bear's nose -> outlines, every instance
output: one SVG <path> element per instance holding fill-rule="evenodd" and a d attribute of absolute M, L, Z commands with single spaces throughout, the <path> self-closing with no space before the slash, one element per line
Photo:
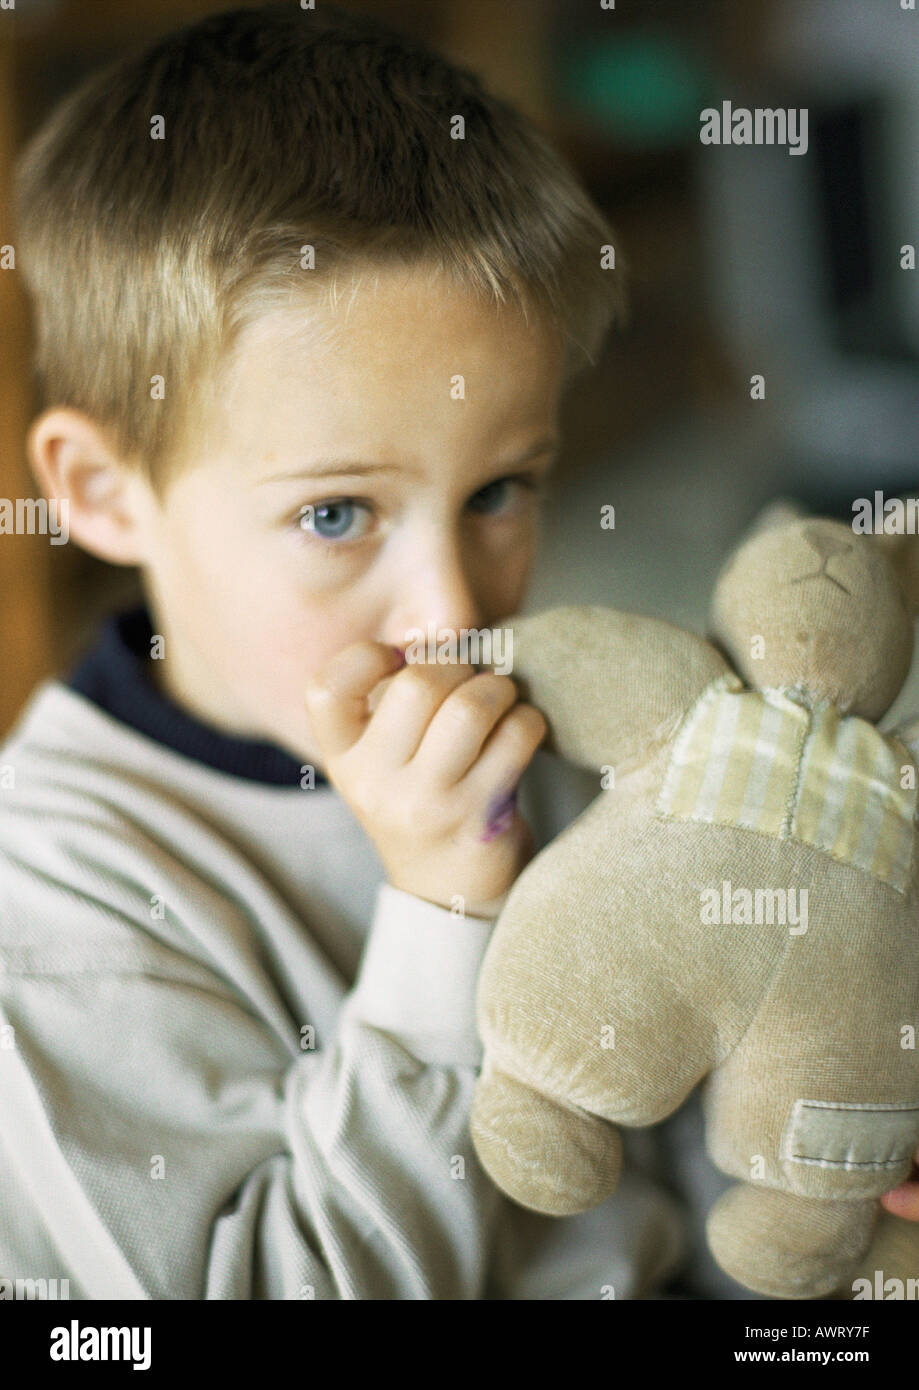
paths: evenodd
<path fill-rule="evenodd" d="M 819 527 L 806 527 L 803 532 L 804 538 L 824 562 L 832 556 L 838 553 L 846 553 L 852 550 L 852 543 L 844 538 L 828 534 Z"/>
<path fill-rule="evenodd" d="M 821 559 L 820 567 L 792 579 L 790 583 L 798 583 L 808 580 L 821 578 L 834 585 L 847 594 L 851 592 L 836 576 L 828 572 L 829 561 L 835 556 L 849 553 L 853 548 L 852 543 L 840 537 L 832 536 L 817 527 L 808 527 L 803 531 L 804 538 Z"/>

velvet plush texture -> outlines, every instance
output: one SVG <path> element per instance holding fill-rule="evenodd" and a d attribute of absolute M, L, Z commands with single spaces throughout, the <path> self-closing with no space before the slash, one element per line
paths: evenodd
<path fill-rule="evenodd" d="M 617 1125 L 645 1126 L 664 1119 L 702 1082 L 708 1153 L 737 1182 L 708 1215 L 709 1243 L 720 1266 L 743 1285 L 775 1298 L 854 1297 L 854 1279 L 881 1267 L 887 1280 L 919 1277 L 919 1227 L 884 1214 L 877 1197 L 908 1177 L 919 1138 L 919 1048 L 908 1032 L 919 1023 L 919 868 L 915 816 L 916 762 L 908 740 L 875 729 L 910 669 L 913 615 L 885 549 L 839 523 L 778 513 L 758 527 L 721 571 L 712 606 L 711 642 L 656 619 L 589 605 L 512 620 L 515 679 L 549 721 L 549 748 L 605 779 L 598 798 L 529 864 L 512 889 L 485 955 L 478 988 L 478 1024 L 485 1054 L 471 1121 L 475 1150 L 496 1184 L 522 1206 L 561 1216 L 602 1202 L 616 1186 L 622 1157 Z M 682 801 L 664 793 L 683 777 L 697 776 L 696 792 Z M 706 743 L 699 714 L 714 696 L 720 704 Z M 788 740 L 776 733 L 790 719 Z"/>

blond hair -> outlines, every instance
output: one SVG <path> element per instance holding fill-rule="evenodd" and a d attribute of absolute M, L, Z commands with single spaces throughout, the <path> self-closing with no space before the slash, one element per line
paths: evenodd
<path fill-rule="evenodd" d="M 480 80 L 409 37 L 328 3 L 312 12 L 274 4 L 209 16 L 95 72 L 59 104 L 20 156 L 15 185 L 20 265 L 32 297 L 35 327 L 34 375 L 39 409 L 65 405 L 83 411 L 111 433 L 115 449 L 162 489 L 192 418 L 200 383 L 208 380 L 245 325 L 271 307 L 323 286 L 334 297 L 339 274 L 397 263 L 434 262 L 468 288 L 496 301 L 545 311 L 565 337 L 567 377 L 593 361 L 611 324 L 625 314 L 623 267 L 604 269 L 614 237 L 611 227 L 542 133 L 518 112 L 485 90 Z M 315 247 L 315 269 L 303 269 L 303 247 Z M 166 399 L 156 399 L 150 383 L 162 376 Z M 455 139 L 457 116 L 465 122 L 464 138 Z"/>

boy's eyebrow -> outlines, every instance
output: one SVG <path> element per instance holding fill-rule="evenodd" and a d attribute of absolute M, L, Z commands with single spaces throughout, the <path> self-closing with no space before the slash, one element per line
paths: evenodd
<path fill-rule="evenodd" d="M 396 464 L 381 464 L 343 458 L 318 460 L 308 468 L 273 475 L 259 481 L 265 483 L 311 478 L 362 476 L 374 473 L 405 473 L 411 476 L 419 476 L 419 470 Z M 558 449 L 561 441 L 555 436 L 550 436 L 539 441 L 521 455 L 497 467 L 507 469 L 519 467 L 535 458 Z"/>

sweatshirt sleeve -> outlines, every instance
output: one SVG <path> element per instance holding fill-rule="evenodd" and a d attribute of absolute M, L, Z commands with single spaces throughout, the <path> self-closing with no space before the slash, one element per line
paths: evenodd
<path fill-rule="evenodd" d="M 63 950 L 51 964 L 26 950 L 0 964 L 0 1276 L 70 1279 L 70 1298 L 202 1299 L 481 1299 L 500 1198 L 475 1160 L 467 1123 L 481 1054 L 474 1025 L 474 982 L 494 923 L 449 912 L 383 884 L 354 987 L 340 1010 L 336 1035 L 323 1047 L 294 1053 L 296 1039 L 282 1043 L 251 1002 L 209 964 L 151 938 L 139 953 L 126 923 L 100 927 L 94 952 Z M 57 911 L 74 909 L 62 892 Z"/>

